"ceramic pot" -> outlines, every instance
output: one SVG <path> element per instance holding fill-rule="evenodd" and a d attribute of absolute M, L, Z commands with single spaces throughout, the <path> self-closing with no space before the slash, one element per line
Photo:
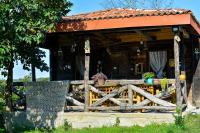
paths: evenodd
<path fill-rule="evenodd" d="M 146 83 L 149 85 L 153 85 L 153 78 L 148 78 L 147 80 L 146 78 Z"/>

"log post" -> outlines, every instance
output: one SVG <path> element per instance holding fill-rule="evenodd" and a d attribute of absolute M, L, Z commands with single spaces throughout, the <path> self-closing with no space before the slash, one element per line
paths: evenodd
<path fill-rule="evenodd" d="M 87 112 L 89 111 L 88 106 L 89 108 L 89 87 L 88 83 L 89 79 L 89 71 L 90 57 L 90 42 L 88 36 L 85 41 L 85 62 L 84 77 L 84 81 L 85 95 L 85 102 L 84 111 Z"/>
<path fill-rule="evenodd" d="M 133 104 L 133 92 L 130 86 L 128 84 L 128 100 L 129 106 L 132 106 Z"/>
<path fill-rule="evenodd" d="M 181 41 L 179 36 L 180 35 L 176 33 L 174 37 L 174 54 L 175 70 L 175 78 L 176 94 L 176 103 L 179 108 L 182 104 L 181 94 L 180 79 L 179 77 L 180 73 L 179 57 L 179 42 Z"/>

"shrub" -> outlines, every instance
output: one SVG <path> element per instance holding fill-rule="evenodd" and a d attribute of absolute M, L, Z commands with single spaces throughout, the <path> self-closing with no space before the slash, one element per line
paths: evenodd
<path fill-rule="evenodd" d="M 120 125 L 120 121 L 119 117 L 116 117 L 116 121 L 115 122 L 114 127 L 118 127 Z"/>
<path fill-rule="evenodd" d="M 67 121 L 67 119 L 65 119 L 64 122 L 64 130 L 67 131 L 71 129 L 72 129 L 72 124 Z"/>
<path fill-rule="evenodd" d="M 174 114 L 173 115 L 175 119 L 175 125 L 179 127 L 184 128 L 185 126 L 184 120 L 184 116 L 182 114 L 182 109 L 179 107 L 176 108 L 176 113 Z"/>

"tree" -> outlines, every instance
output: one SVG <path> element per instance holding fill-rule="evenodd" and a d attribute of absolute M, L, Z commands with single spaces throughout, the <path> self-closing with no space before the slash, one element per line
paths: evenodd
<path fill-rule="evenodd" d="M 102 2 L 103 7 L 107 8 L 105 9 L 116 8 L 134 8 L 132 9 L 141 8 L 148 8 L 146 9 L 150 8 L 157 9 L 164 8 L 168 8 L 172 6 L 173 2 L 173 0 L 104 0 L 103 4 Z"/>
<path fill-rule="evenodd" d="M 49 30 L 53 31 L 55 28 L 55 23 L 59 21 L 62 15 L 66 15 L 70 10 L 69 10 L 72 5 L 71 1 L 65 0 L 0 0 L 0 60 L 0 67 L 2 71 L 3 69 L 3 74 L 7 77 L 6 82 L 5 92 L 6 110 L 8 115 L 5 121 L 7 130 L 10 133 L 12 132 L 12 117 L 11 113 L 12 109 L 11 96 L 11 90 L 13 79 L 13 69 L 15 60 L 20 60 L 23 65 L 23 69 L 29 69 L 31 62 L 37 68 L 41 70 L 49 70 L 43 59 L 42 58 L 46 54 L 39 49 L 38 45 L 44 41 L 45 35 Z"/>

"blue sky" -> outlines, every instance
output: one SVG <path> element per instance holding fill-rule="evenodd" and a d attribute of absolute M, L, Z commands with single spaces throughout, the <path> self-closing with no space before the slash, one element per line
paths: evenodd
<path fill-rule="evenodd" d="M 74 5 L 73 6 L 71 10 L 73 10 L 68 14 L 71 15 L 81 13 L 89 12 L 94 11 L 101 10 L 103 9 L 102 4 L 104 0 L 71 0 Z M 192 10 L 197 19 L 200 20 L 200 0 L 174 0 L 173 7 L 174 8 L 183 8 Z M 21 65 L 19 62 L 19 64 L 15 66 L 14 71 L 14 79 L 16 79 L 24 77 L 26 75 L 30 74 L 30 72 L 26 71 L 23 70 Z M 37 78 L 40 77 L 49 77 L 49 73 L 47 72 L 43 72 L 41 73 L 38 69 L 36 72 Z M 46 51 L 46 56 L 45 60 L 48 65 L 49 63 L 49 53 L 50 52 Z"/>

